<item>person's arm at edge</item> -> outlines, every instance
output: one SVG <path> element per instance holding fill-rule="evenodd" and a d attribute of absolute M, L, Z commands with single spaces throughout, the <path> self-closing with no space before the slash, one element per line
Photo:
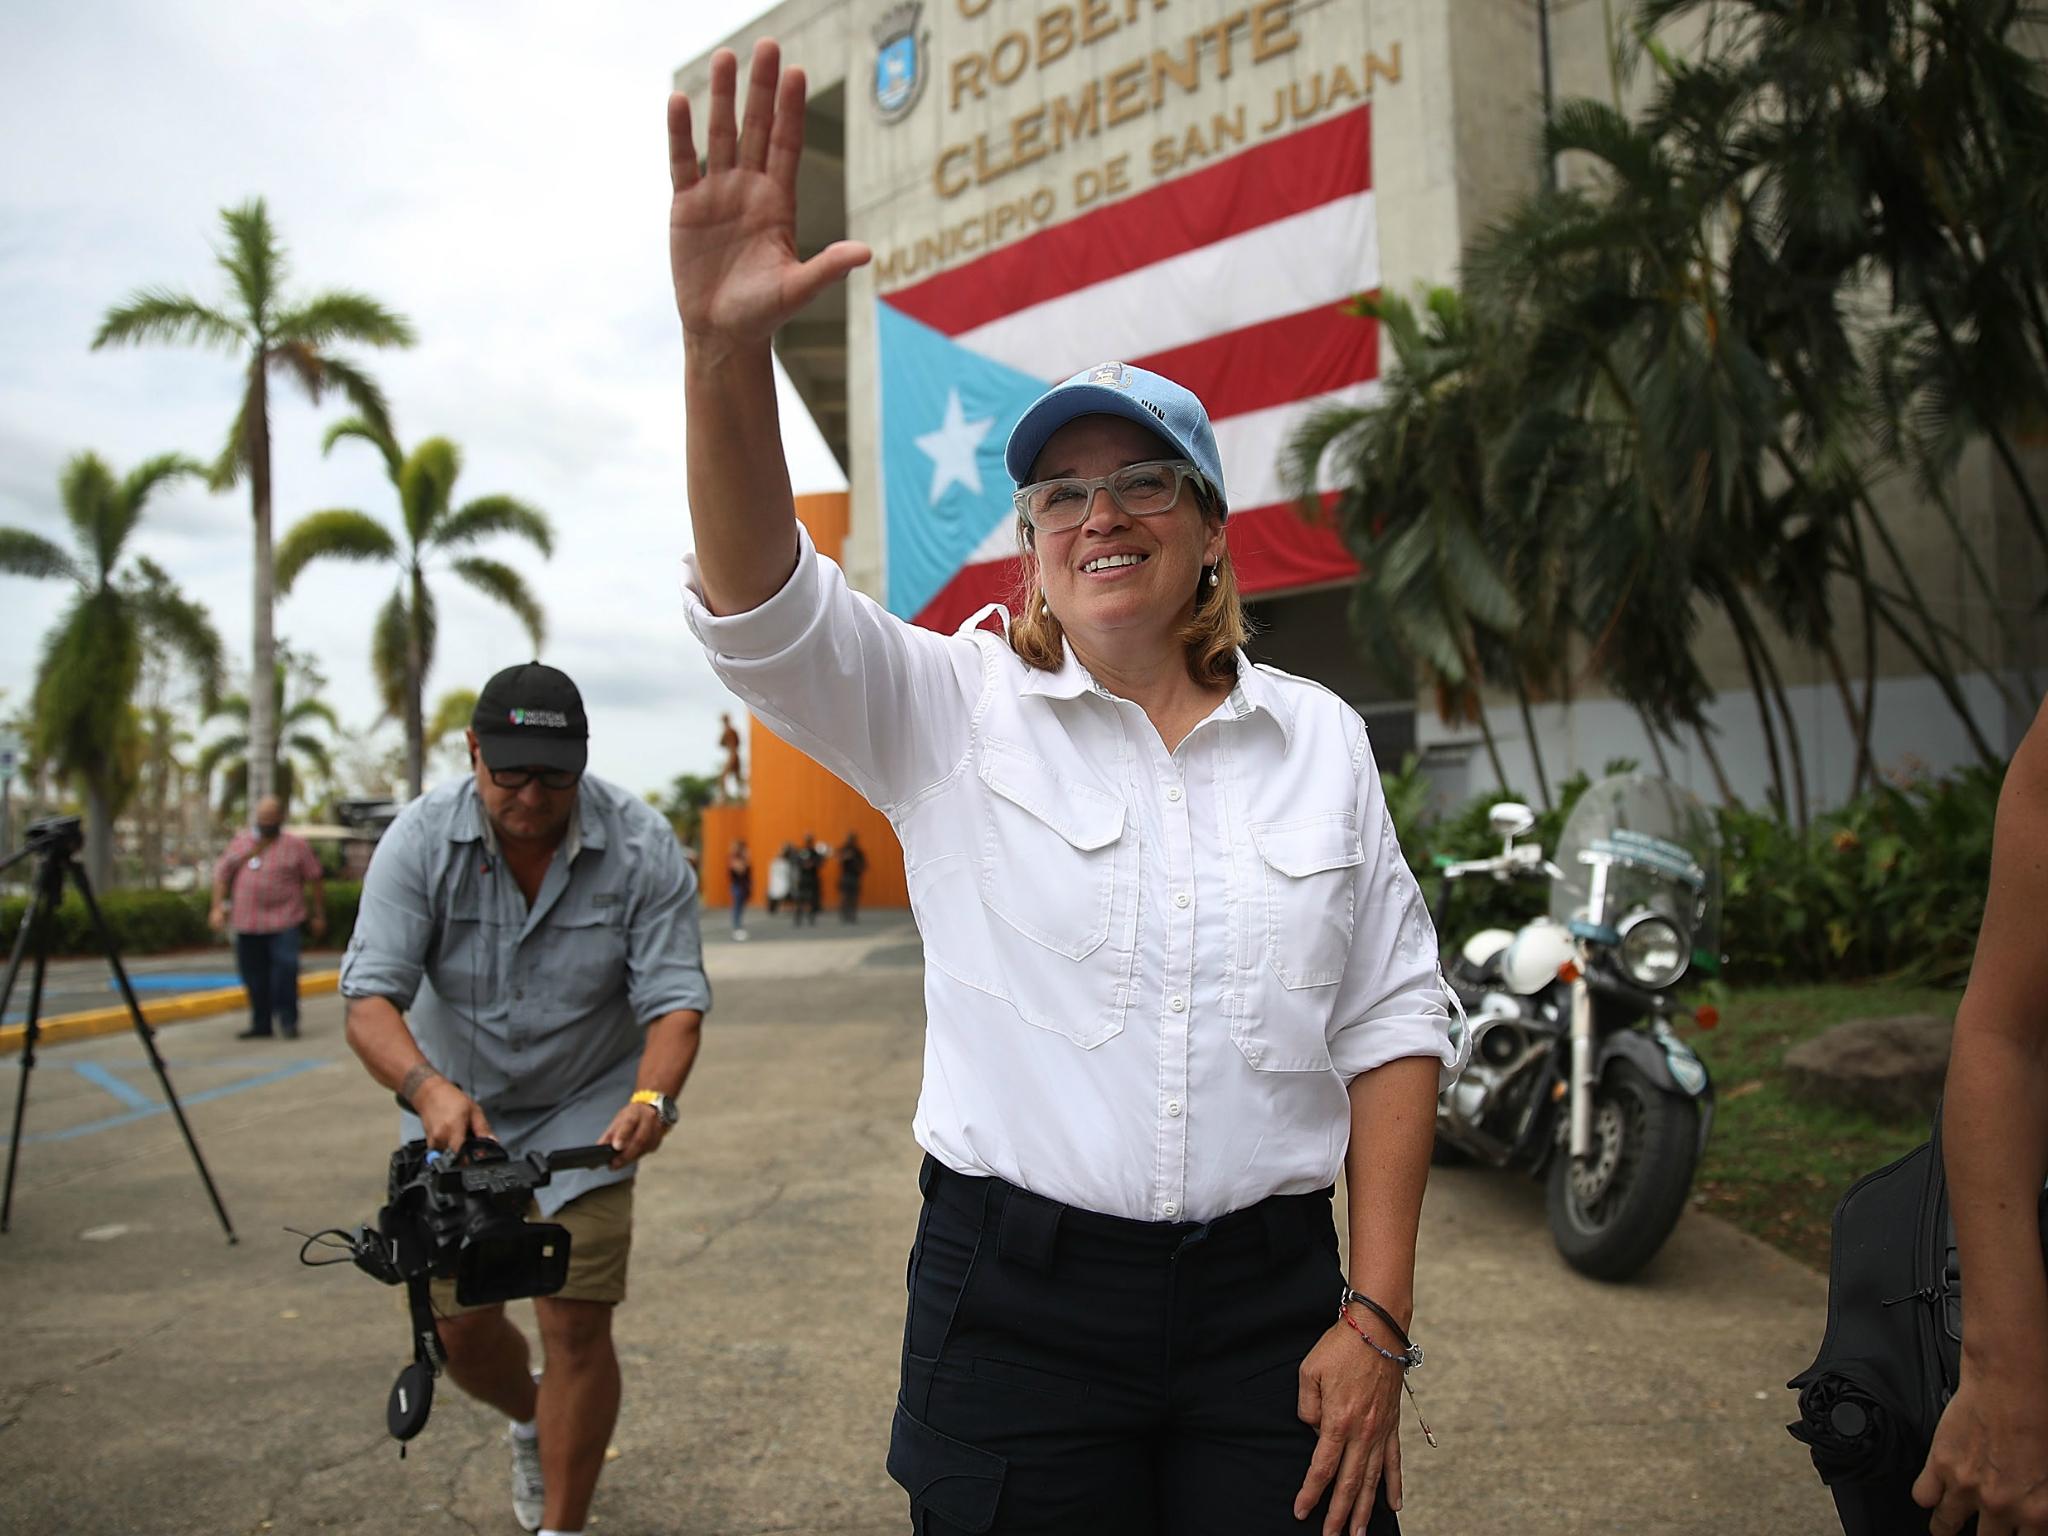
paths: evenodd
<path fill-rule="evenodd" d="M 307 902 L 310 929 L 315 938 L 324 937 L 327 927 L 324 888 L 324 873 L 319 864 L 309 845 L 304 849 L 310 872 L 305 887 L 305 898 Z"/>
<path fill-rule="evenodd" d="M 228 914 L 228 898 L 231 890 L 232 866 L 237 854 L 237 844 L 241 835 L 239 831 L 232 836 L 214 868 L 212 898 L 209 920 L 210 926 L 220 930 L 225 927 Z"/>
<path fill-rule="evenodd" d="M 794 506 L 780 433 L 769 337 L 817 293 L 869 258 L 866 247 L 842 240 L 803 263 L 795 255 L 795 178 L 803 141 L 805 85 L 801 70 L 780 73 L 777 45 L 764 39 L 753 49 L 743 129 L 736 118 L 738 59 L 722 48 L 712 58 L 703 168 L 693 139 L 691 103 L 679 93 L 668 100 L 668 130 L 672 193 L 670 244 L 673 282 L 685 340 L 687 489 L 706 606 L 720 616 L 752 610 L 782 590 L 798 558 Z"/>
<path fill-rule="evenodd" d="M 1931 1529 L 1939 1536 L 1955 1531 L 1969 1514 L 1982 1509 L 1984 1536 L 2048 1531 L 2048 1307 L 2048 1277 L 2042 1265 L 2039 1201 L 2048 1170 L 2048 947 L 2040 942 L 2040 915 L 2048 906 L 2048 702 L 2044 705 L 2009 766 L 1998 806 L 1990 880 L 1973 970 L 1956 1021 L 1943 1110 L 1944 1155 L 1967 1299 L 1960 1389 L 1943 1414 L 1927 1466 L 1913 1489 L 1917 1500 L 1936 1509 Z"/>
<path fill-rule="evenodd" d="M 494 1137 L 482 1108 L 460 1088 L 445 1078 L 420 1050 L 397 1006 L 389 999 L 372 995 L 347 999 L 344 1038 L 375 1081 L 407 1100 L 420 1120 L 429 1146 L 443 1150 L 459 1149 L 467 1137 Z"/>

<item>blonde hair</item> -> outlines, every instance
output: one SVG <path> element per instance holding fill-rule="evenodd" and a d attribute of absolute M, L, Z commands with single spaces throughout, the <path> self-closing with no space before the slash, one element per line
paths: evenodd
<path fill-rule="evenodd" d="M 1236 653 L 1249 638 L 1249 627 L 1228 546 L 1213 567 L 1204 567 L 1195 592 L 1193 611 L 1178 633 L 1190 678 L 1199 686 L 1234 685 L 1238 678 Z M 1043 598 L 1030 524 L 1020 516 L 1017 527 L 1023 569 L 1014 597 L 1008 638 L 1013 651 L 1028 665 L 1044 671 L 1058 671 L 1064 660 L 1064 629 Z M 1221 515 L 1207 486 L 1193 482 L 1197 508 L 1204 519 Z M 1213 571 L 1215 586 L 1208 585 Z"/>

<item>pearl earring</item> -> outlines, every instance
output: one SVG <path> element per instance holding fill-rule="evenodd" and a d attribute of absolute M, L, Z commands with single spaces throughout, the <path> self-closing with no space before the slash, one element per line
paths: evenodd
<path fill-rule="evenodd" d="M 1207 584 L 1212 589 L 1216 587 L 1219 583 L 1219 577 L 1215 567 L 1211 566 L 1209 570 Z"/>

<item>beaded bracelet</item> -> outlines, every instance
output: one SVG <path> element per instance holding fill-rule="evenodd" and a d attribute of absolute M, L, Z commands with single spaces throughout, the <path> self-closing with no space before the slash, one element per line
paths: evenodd
<path fill-rule="evenodd" d="M 1426 1443 L 1434 1449 L 1438 1443 L 1421 1410 L 1408 1377 L 1409 1372 L 1421 1366 L 1423 1358 L 1422 1349 L 1413 1343 L 1390 1315 L 1369 1298 L 1353 1291 L 1347 1285 L 1340 1295 L 1339 1317 L 1369 1347 L 1384 1358 L 1402 1368 L 1401 1382 L 1413 1408 Z M 1401 1352 L 1389 1351 L 1371 1338 L 1360 1323 L 1349 1315 L 1348 1306 L 1355 1301 L 1361 1303 L 1383 1320 L 1405 1347 Z"/>

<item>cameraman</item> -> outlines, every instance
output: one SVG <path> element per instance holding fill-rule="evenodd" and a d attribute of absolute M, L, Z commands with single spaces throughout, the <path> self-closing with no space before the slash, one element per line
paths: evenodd
<path fill-rule="evenodd" d="M 460 1309 L 451 1282 L 436 1280 L 434 1302 L 449 1375 L 463 1390 L 507 1414 L 512 1423 L 514 1513 L 526 1531 L 581 1532 L 617 1413 L 621 1383 L 611 1335 L 612 1308 L 623 1298 L 631 1233 L 633 1164 L 662 1143 L 696 1050 L 709 991 L 701 966 L 697 887 L 670 826 L 638 797 L 586 774 L 588 723 L 578 691 L 563 673 L 535 662 L 498 672 L 479 694 L 468 737 L 474 775 L 439 787 L 408 805 L 381 840 L 364 881 L 360 912 L 341 972 L 349 1042 L 375 1079 L 413 1104 L 401 1135 L 456 1150 L 470 1137 L 496 1138 L 512 1156 L 605 1142 L 618 1153 L 607 1168 L 557 1172 L 530 1212 L 570 1229 L 572 1262 L 562 1291 L 534 1299 L 546 1376 L 530 1375 L 528 1342 L 498 1306 Z"/>

